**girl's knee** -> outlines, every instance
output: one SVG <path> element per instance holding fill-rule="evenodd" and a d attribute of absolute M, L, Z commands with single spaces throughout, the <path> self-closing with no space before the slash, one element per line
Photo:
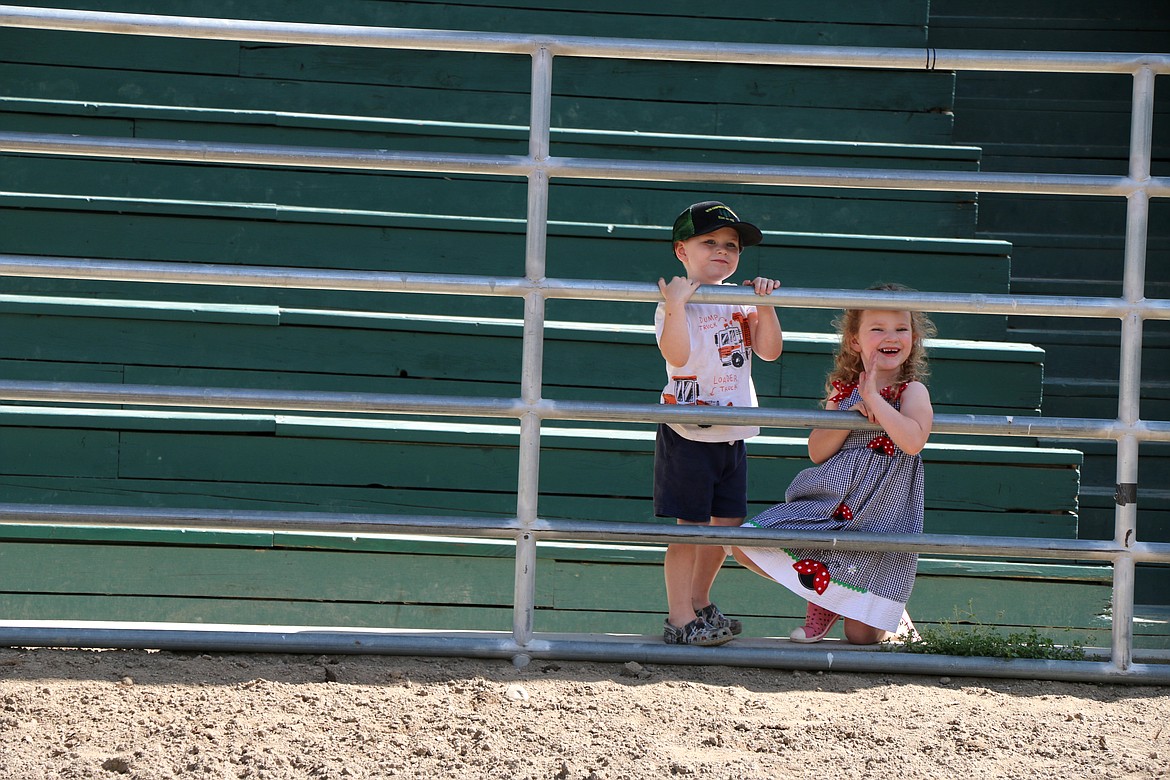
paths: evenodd
<path fill-rule="evenodd" d="M 856 620 L 846 618 L 844 622 L 844 633 L 846 638 L 851 644 L 862 645 L 870 645 L 879 643 L 889 637 L 889 632 L 868 625 Z"/>

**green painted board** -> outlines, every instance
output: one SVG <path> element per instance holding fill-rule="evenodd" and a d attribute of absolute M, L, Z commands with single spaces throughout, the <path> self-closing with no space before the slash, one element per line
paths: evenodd
<path fill-rule="evenodd" d="M 65 135 L 79 128 L 84 128 L 85 134 L 100 137 L 133 137 L 136 127 L 134 118 L 117 116 L 115 111 L 105 111 L 103 116 L 88 116 L 81 119 L 72 112 L 82 110 L 83 101 L 30 101 L 17 98 L 0 97 L 0 112 L 9 131 Z M 56 111 L 48 110 L 49 106 L 58 107 Z"/>
<path fill-rule="evenodd" d="M 413 26 L 451 28 L 452 19 L 466 13 L 470 19 L 482 14 L 493 21 L 517 19 L 515 12 L 532 13 L 534 18 L 565 25 L 565 33 L 576 29 L 569 24 L 595 18 L 597 25 L 607 21 L 615 31 L 628 30 L 640 23 L 661 33 L 663 24 L 692 25 L 699 31 L 714 23 L 747 36 L 754 35 L 751 23 L 770 18 L 784 21 L 843 22 L 873 26 L 918 26 L 925 23 L 925 9 L 918 1 L 892 0 L 879 9 L 861 0 L 845 0 L 828 7 L 795 3 L 782 9 L 761 0 L 741 3 L 721 13 L 714 21 L 699 13 L 703 8 L 693 2 L 637 9 L 614 0 L 560 2 L 555 9 L 530 0 L 517 1 L 503 10 L 494 0 L 469 0 L 456 4 L 439 0 L 410 0 L 406 2 L 339 2 L 325 6 L 306 0 L 251 0 L 247 5 L 251 18 L 334 24 L 345 18 L 351 24 L 382 26 Z M 28 3 L 32 6 L 99 8 L 112 11 L 182 15 L 190 9 L 183 0 L 104 0 L 86 3 L 40 0 Z M 241 19 L 239 4 L 230 0 L 205 0 L 199 9 L 208 16 Z M 493 26 L 485 29 L 521 28 L 515 20 L 503 27 Z"/>
<path fill-rule="evenodd" d="M 1156 495 L 1170 495 L 1170 442 L 1142 442 L 1139 448 L 1140 464 L 1139 485 L 1149 489 Z M 1115 484 L 1116 473 L 1114 466 L 1117 449 L 1114 442 L 1085 442 L 1077 445 L 1085 454 L 1084 468 L 1088 472 L 1102 477 L 1093 484 Z"/>
<path fill-rule="evenodd" d="M 462 121 L 475 116 L 478 121 L 507 124 L 527 122 L 530 59 L 522 55 L 353 49 L 262 44 L 239 47 L 240 76 L 161 68 L 152 72 L 123 62 L 127 54 L 111 58 L 109 67 L 98 50 L 83 64 L 74 47 L 65 64 L 9 64 L 0 73 L 4 94 L 35 99 L 88 99 L 93 101 L 361 116 L 368 115 Z M 680 128 L 716 134 L 900 142 L 949 142 L 954 75 L 948 72 L 883 71 L 734 64 L 563 58 L 553 70 L 553 126 L 617 129 Z M 698 96 L 689 86 L 694 80 L 726 82 L 726 94 Z M 859 110 L 866 111 L 866 121 L 833 125 Z M 132 38 L 122 37 L 112 46 L 133 47 Z"/>
<path fill-rule="evenodd" d="M 1164 616 L 1167 607 L 1161 603 L 1166 599 L 1166 593 L 1170 591 L 1170 566 L 1153 564 L 1140 564 L 1136 567 L 1135 576 L 1135 601 L 1145 610 L 1161 607 L 1163 611 L 1162 624 L 1170 625 Z"/>
<path fill-rule="evenodd" d="M 856 0 L 823 6 L 795 3 L 778 8 L 768 3 L 741 3 L 712 19 L 701 6 L 688 3 L 637 8 L 615 2 L 559 3 L 555 7 L 534 3 L 514 3 L 506 9 L 492 2 L 337 2 L 326 6 L 302 0 L 254 0 L 243 7 L 231 2 L 201 2 L 198 12 L 204 16 L 377 26 L 549 33 L 611 37 L 682 38 L 704 37 L 710 40 L 765 43 L 816 43 L 824 45 L 918 46 L 924 41 L 927 8 L 916 0 L 895 0 L 878 8 Z M 30 6 L 71 7 L 157 14 L 190 15 L 189 3 L 123 0 L 96 3 L 46 2 L 42 0 Z"/>
<path fill-rule="evenodd" d="M 382 224 L 395 214 L 424 214 L 523 220 L 528 185 L 523 178 L 482 175 L 379 172 L 307 171 L 301 169 L 63 159 L 29 156 L 5 158 L 3 167 L 8 191 L 90 198 L 77 206 L 108 210 L 115 202 L 119 210 L 186 214 L 213 217 L 234 216 L 239 219 Z M 972 194 L 860 189 L 847 190 L 716 183 L 709 184 L 582 179 L 551 181 L 549 189 L 549 220 L 644 225 L 668 221 L 688 204 L 708 198 L 731 203 L 742 215 L 756 215 L 762 229 L 790 229 L 797 225 L 801 231 L 972 239 L 976 208 Z"/>
<path fill-rule="evenodd" d="M 5 380 L 58 381 L 104 383 L 121 384 L 124 380 L 123 368 L 119 365 L 108 365 L 89 363 L 62 362 L 0 359 L 0 376 Z"/>
<path fill-rule="evenodd" d="M 48 66 L 91 67 L 103 61 L 112 67 L 165 72 L 174 69 L 180 62 L 185 72 L 231 76 L 239 74 L 239 42 L 104 34 L 12 28 L 0 28 L 0 50 L 4 50 L 4 62 Z M 92 3 L 85 6 L 85 10 L 115 10 L 107 4 Z M 63 8 L 68 6 L 31 3 L 29 7 L 41 6 Z"/>
<path fill-rule="evenodd" d="M 1020 16 L 1017 7 L 1004 3 L 980 4 L 975 14 L 971 5 L 953 0 L 942 4 L 935 0 L 931 3 L 930 45 L 953 48 L 1023 48 L 1032 50 L 1162 52 L 1166 50 L 1166 8 L 1158 3 L 1128 3 L 1106 10 L 1093 4 L 1043 3 L 1033 4 L 1027 16 Z"/>
<path fill-rule="evenodd" d="M 455 491 L 429 492 L 373 486 L 261 485 L 238 483 L 203 484 L 180 480 L 143 480 L 122 478 L 27 476 L 0 476 L 0 491 L 7 500 L 18 503 L 181 508 L 278 510 L 282 511 L 495 517 L 514 517 L 516 513 L 516 495 L 508 492 L 482 493 Z M 647 520 L 652 510 L 646 501 L 608 502 L 608 506 L 598 508 L 596 500 L 572 497 L 554 497 L 544 501 L 541 506 L 548 516 L 587 519 Z"/>
<path fill-rule="evenodd" d="M 194 547 L 58 544 L 52 545 L 9 542 L 0 547 L 1 591 L 17 589 L 35 593 L 75 594 L 80 593 L 170 596 L 232 599 L 267 599 L 289 601 L 468 604 L 479 606 L 510 606 L 514 595 L 514 567 L 511 561 L 478 557 L 391 556 L 369 553 L 317 553 L 311 551 Z M 461 574 L 458 578 L 435 576 L 444 565 Z M 548 604 L 548 597 L 538 594 L 537 603 Z M 47 567 L 44 555 L 50 555 L 54 565 Z"/>
<path fill-rule="evenodd" d="M 376 149 L 428 152 L 522 155 L 527 154 L 528 125 L 437 122 L 389 117 L 357 117 L 242 109 L 191 108 L 87 101 L 0 97 L 0 108 L 10 129 L 17 132 L 139 137 L 155 139 L 289 146 Z M 706 163 L 976 171 L 983 151 L 975 146 L 794 139 L 773 136 L 749 137 L 737 132 L 720 135 L 554 127 L 550 128 L 551 153 L 554 157 L 677 161 Z"/>
<path fill-rule="evenodd" d="M 1072 332 L 1066 331 L 1045 333 L 1046 354 L 1052 355 L 1054 360 L 1059 360 L 1061 366 L 1081 366 L 1079 371 L 1061 371 L 1057 376 L 1069 376 L 1081 379 L 1105 379 L 1116 380 L 1120 363 L 1119 350 L 1119 340 L 1111 334 L 1096 332 Z M 1170 381 L 1170 343 L 1160 337 L 1155 327 L 1148 340 L 1143 338 L 1142 361 L 1142 380 L 1163 383 Z"/>
<path fill-rule="evenodd" d="M 636 129 L 637 125 L 593 124 L 586 119 L 588 101 L 599 99 L 705 105 L 707 113 L 733 106 L 802 108 L 839 107 L 871 112 L 890 111 L 927 112 L 949 104 L 953 93 L 953 74 L 945 72 L 898 71 L 643 60 L 616 60 L 563 56 L 554 61 L 552 90 L 554 107 L 558 97 L 571 104 L 572 117 L 579 121 L 555 122 L 556 126 Z M 530 88 L 529 58 L 512 55 L 293 46 L 247 46 L 241 51 L 240 76 L 253 81 L 299 82 L 310 95 L 314 83 L 366 85 L 434 90 L 457 97 L 460 93 L 527 94 Z M 695 83 L 720 83 L 720 90 L 696 94 Z M 328 97 L 317 101 L 328 107 Z"/>
<path fill-rule="evenodd" d="M 0 426 L 0 471 L 6 475 L 61 476 L 83 474 L 87 476 L 108 478 L 116 476 L 118 470 L 119 434 L 113 431 L 50 429 L 36 429 Z"/>

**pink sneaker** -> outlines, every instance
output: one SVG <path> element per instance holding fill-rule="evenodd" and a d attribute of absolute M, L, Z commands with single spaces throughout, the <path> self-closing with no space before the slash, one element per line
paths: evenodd
<path fill-rule="evenodd" d="M 799 643 L 814 643 L 822 640 L 841 616 L 808 601 L 805 624 L 793 630 L 790 635 L 791 641 Z"/>

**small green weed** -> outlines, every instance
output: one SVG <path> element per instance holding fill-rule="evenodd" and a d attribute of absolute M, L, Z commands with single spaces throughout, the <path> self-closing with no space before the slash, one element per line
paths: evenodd
<path fill-rule="evenodd" d="M 969 612 L 961 616 L 957 608 L 955 621 L 944 620 L 939 625 L 921 629 L 918 636 L 897 637 L 882 644 L 882 649 L 896 652 L 1001 658 L 1015 658 L 1057 660 L 1083 660 L 1085 656 L 1084 648 L 1078 641 L 1058 646 L 1051 638 L 1040 635 L 1036 629 L 1005 634 L 971 619 L 975 616 Z"/>

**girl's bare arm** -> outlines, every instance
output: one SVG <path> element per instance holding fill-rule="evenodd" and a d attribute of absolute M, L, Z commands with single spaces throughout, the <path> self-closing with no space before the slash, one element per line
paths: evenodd
<path fill-rule="evenodd" d="M 810 433 L 808 441 L 808 448 L 810 459 L 817 464 L 821 464 L 838 452 L 851 431 L 847 429 L 813 429 Z M 834 401 L 827 401 L 825 405 L 826 410 L 838 410 L 838 403 Z"/>
<path fill-rule="evenodd" d="M 895 409 L 872 385 L 867 387 L 866 377 L 863 371 L 861 385 L 865 403 L 871 419 L 880 424 L 893 442 L 905 452 L 912 455 L 920 452 L 928 440 L 933 421 L 933 410 L 927 388 L 920 382 L 910 382 L 901 394 L 901 409 Z"/>

